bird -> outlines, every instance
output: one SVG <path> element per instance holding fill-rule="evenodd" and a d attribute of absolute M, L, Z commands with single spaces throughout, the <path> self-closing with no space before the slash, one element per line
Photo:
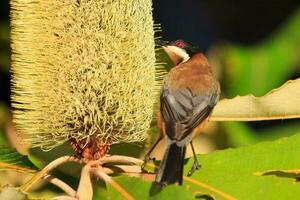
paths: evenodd
<path fill-rule="evenodd" d="M 155 182 L 161 185 L 177 184 L 182 186 L 183 177 L 184 160 L 187 146 L 190 144 L 193 152 L 194 162 L 192 167 L 188 173 L 190 177 L 200 166 L 196 156 L 192 140 L 195 136 L 199 134 L 200 130 L 207 121 L 211 112 L 219 99 L 220 91 L 220 86 L 219 82 L 214 75 L 212 70 L 205 55 L 201 52 L 199 48 L 184 40 L 166 41 L 158 40 L 157 42 L 164 50 L 172 61 L 174 66 L 165 77 L 160 94 L 160 110 L 157 115 L 157 122 L 159 130 L 159 135 L 157 140 L 149 150 L 145 157 L 142 169 L 150 159 L 155 159 L 150 156 L 152 152 L 161 139 L 166 138 L 166 142 L 164 155 L 160 163 L 158 171 L 155 178 Z"/>

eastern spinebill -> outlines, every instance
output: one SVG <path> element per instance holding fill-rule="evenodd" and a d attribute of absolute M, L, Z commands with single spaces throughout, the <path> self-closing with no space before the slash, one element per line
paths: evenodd
<path fill-rule="evenodd" d="M 150 149 L 146 155 L 144 165 L 151 159 L 150 155 L 152 151 L 162 138 L 166 137 L 166 141 L 165 152 L 155 179 L 156 182 L 162 185 L 166 185 L 176 183 L 181 185 L 183 178 L 183 171 L 184 161 L 187 145 L 190 144 L 194 155 L 194 163 L 187 176 L 192 176 L 194 171 L 200 167 L 195 152 L 192 140 L 199 133 L 203 125 L 207 120 L 211 112 L 218 100 L 220 92 L 220 86 L 218 81 L 214 75 L 206 57 L 200 51 L 200 50 L 189 43 L 182 40 L 171 41 L 173 42 L 158 41 L 164 50 L 168 55 L 174 64 L 174 66 L 167 75 L 162 86 L 160 96 L 160 111 L 157 118 L 158 126 L 160 129 L 160 135 L 158 139 Z"/>

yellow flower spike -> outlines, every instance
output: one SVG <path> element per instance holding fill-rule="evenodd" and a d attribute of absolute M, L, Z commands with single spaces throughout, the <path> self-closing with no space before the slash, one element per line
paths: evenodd
<path fill-rule="evenodd" d="M 83 0 L 11 0 L 12 48 L 12 106 L 14 110 L 14 120 L 19 130 L 26 136 L 26 140 L 33 147 L 40 147 L 44 150 L 49 150 L 69 140 L 75 141 L 74 148 L 83 148 L 92 142 L 102 146 L 123 142 L 138 142 L 144 140 L 152 118 L 153 106 L 156 99 L 158 90 L 157 83 L 161 79 L 162 71 L 155 72 L 160 66 L 155 61 L 154 30 L 160 30 L 153 25 L 151 0 L 103 0 L 99 1 Z"/>

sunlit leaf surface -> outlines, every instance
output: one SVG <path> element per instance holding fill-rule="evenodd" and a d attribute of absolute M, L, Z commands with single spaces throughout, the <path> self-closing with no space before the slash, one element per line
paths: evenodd
<path fill-rule="evenodd" d="M 216 121 L 249 121 L 268 120 L 279 119 L 300 118 L 300 79 L 299 79 L 289 81 L 279 88 L 273 90 L 264 96 L 260 97 L 255 97 L 252 95 L 242 96 L 238 96 L 232 99 L 224 99 L 219 102 L 216 106 L 209 120 Z"/>

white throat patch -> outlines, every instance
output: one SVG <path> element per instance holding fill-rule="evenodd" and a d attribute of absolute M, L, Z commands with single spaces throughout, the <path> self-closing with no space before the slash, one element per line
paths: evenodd
<path fill-rule="evenodd" d="M 181 63 L 185 62 L 190 58 L 186 51 L 178 47 L 174 46 L 166 46 L 162 48 L 168 53 L 172 53 L 176 55 L 177 56 L 182 59 L 182 62 Z"/>

